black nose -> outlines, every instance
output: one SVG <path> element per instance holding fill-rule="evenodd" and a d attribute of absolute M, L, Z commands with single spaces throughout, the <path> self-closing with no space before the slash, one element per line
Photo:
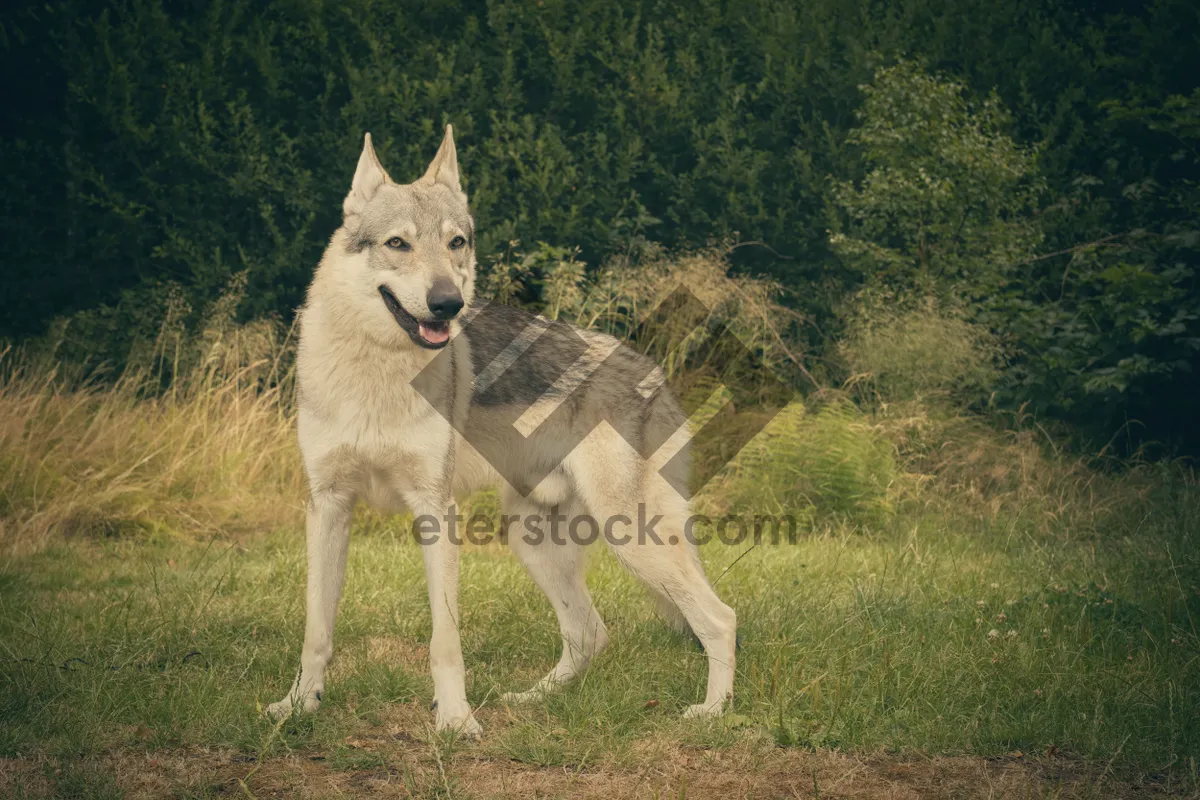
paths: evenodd
<path fill-rule="evenodd" d="M 464 306 L 462 295 L 452 282 L 446 279 L 439 279 L 434 282 L 427 297 L 427 305 L 433 315 L 440 320 L 449 320 L 456 316 Z"/>

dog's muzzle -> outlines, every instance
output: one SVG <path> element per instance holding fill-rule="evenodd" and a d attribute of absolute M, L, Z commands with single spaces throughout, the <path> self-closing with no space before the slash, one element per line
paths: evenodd
<path fill-rule="evenodd" d="M 378 289 L 387 308 L 397 323 L 417 345 L 429 349 L 440 349 L 448 343 L 450 336 L 450 320 L 463 306 L 461 295 L 454 289 L 458 305 L 448 317 L 442 317 L 454 303 L 450 297 L 441 302 L 441 311 L 434 311 L 435 319 L 426 321 L 420 320 L 407 311 L 393 293 L 385 285 L 380 285 Z M 432 303 L 435 288 L 430 293 L 431 311 L 433 311 Z"/>

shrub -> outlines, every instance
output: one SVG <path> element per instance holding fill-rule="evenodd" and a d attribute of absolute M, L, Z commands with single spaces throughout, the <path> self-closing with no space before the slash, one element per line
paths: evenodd
<path fill-rule="evenodd" d="M 964 314 L 929 297 L 906 302 L 892 294 L 863 291 L 849 312 L 845 337 L 837 344 L 837 351 L 851 374 L 850 383 L 860 390 L 859 395 L 885 402 L 912 400 L 935 403 L 948 400 L 968 402 L 983 396 L 997 378 L 1001 352 L 997 340 L 986 328 L 965 318 Z"/>
<path fill-rule="evenodd" d="M 860 411 L 847 402 L 834 400 L 813 413 L 797 401 L 782 412 L 734 459 L 718 488 L 721 503 L 736 510 L 743 506 L 757 510 L 798 513 L 813 521 L 877 524 L 887 519 L 893 509 L 893 495 L 901 476 L 892 452 L 892 446 Z"/>
<path fill-rule="evenodd" d="M 860 149 L 869 171 L 859 182 L 836 182 L 832 198 L 837 211 L 829 244 L 849 266 L 861 273 L 866 283 L 928 292 L 940 296 L 984 297 L 1006 285 L 1014 265 L 1029 258 L 1043 238 L 1033 214 L 1044 186 L 1035 151 L 1020 145 L 1007 132 L 1012 123 L 1008 111 L 995 93 L 975 103 L 962 82 L 927 72 L 919 62 L 904 61 L 877 71 L 871 84 L 860 87 L 866 96 L 847 141 Z"/>
<path fill-rule="evenodd" d="M 702 366 L 712 385 L 745 386 L 761 380 L 762 371 L 779 377 L 788 385 L 800 385 L 804 372 L 796 331 L 803 318 L 788 304 L 792 297 L 778 282 L 766 277 L 731 274 L 729 259 L 732 242 L 672 255 L 653 245 L 643 245 L 636 253 L 613 258 L 589 273 L 578 252 L 541 243 L 526 252 L 514 241 L 508 250 L 481 270 L 480 294 L 515 304 L 526 298 L 538 298 L 524 305 L 552 319 L 563 319 L 586 328 L 604 331 L 627 342 L 642 325 L 640 348 L 654 357 L 670 379 Z M 700 365 L 694 357 L 703 350 L 704 344 L 726 328 L 755 356 L 754 364 L 743 360 Z M 699 314 L 686 313 L 657 319 L 652 332 L 643 325 L 656 309 L 682 286 L 700 302 Z"/>

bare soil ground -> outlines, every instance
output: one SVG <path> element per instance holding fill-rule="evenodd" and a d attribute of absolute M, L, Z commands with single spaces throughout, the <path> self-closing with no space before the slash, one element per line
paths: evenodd
<path fill-rule="evenodd" d="M 1157 798 L 1194 796 L 1169 785 L 1165 776 L 1125 774 L 1090 766 L 1054 753 L 1015 753 L 996 758 L 784 749 L 754 738 L 722 750 L 683 746 L 673 741 L 649 739 L 638 741 L 628 762 L 541 767 L 495 755 L 485 744 L 451 743 L 428 732 L 410 734 L 428 714 L 418 703 L 399 706 L 374 735 L 350 738 L 334 753 L 296 751 L 261 762 L 236 750 L 181 746 L 147 752 L 118 751 L 64 768 L 60 762 L 20 758 L 0 759 L 0 797 L 79 796 L 79 788 L 107 787 L 107 792 L 84 791 L 82 796 L 311 798 L 348 797 L 601 798 L 879 798 L 887 800 L 926 798 Z M 503 711 L 485 715 L 484 725 L 504 725 Z"/>

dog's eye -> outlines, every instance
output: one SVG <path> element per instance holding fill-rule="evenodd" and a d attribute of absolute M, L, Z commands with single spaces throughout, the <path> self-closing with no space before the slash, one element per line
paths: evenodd
<path fill-rule="evenodd" d="M 450 240 L 449 245 L 450 249 L 457 250 L 465 246 L 466 242 L 465 238 L 461 235 L 457 235 Z"/>
<path fill-rule="evenodd" d="M 392 249 L 403 251 L 411 250 L 411 245 L 402 238 L 397 236 L 389 239 L 385 242 L 386 246 Z"/>

